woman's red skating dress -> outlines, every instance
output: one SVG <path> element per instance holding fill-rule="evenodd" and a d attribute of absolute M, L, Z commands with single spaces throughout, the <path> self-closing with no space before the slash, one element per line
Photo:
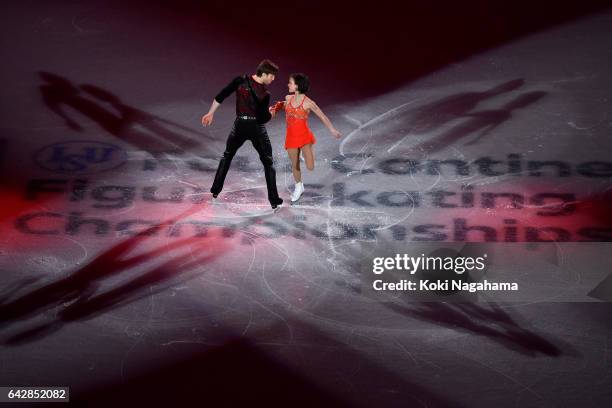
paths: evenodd
<path fill-rule="evenodd" d="M 316 144 L 316 138 L 309 128 L 307 121 L 309 113 L 303 107 L 304 101 L 308 98 L 304 95 L 302 102 L 298 107 L 294 107 L 292 103 L 295 98 L 293 94 L 288 102 L 284 104 L 287 128 L 286 132 L 285 149 L 294 148 L 300 148 L 307 144 Z"/>

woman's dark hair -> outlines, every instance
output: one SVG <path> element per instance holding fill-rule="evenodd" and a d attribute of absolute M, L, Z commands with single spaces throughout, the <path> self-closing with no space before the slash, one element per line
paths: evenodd
<path fill-rule="evenodd" d="M 267 59 L 263 59 L 259 64 L 257 68 L 256 73 L 257 76 L 261 76 L 263 73 L 277 75 L 279 68 L 276 64 L 271 61 Z"/>
<path fill-rule="evenodd" d="M 302 73 L 295 73 L 290 75 L 290 78 L 293 78 L 299 92 L 303 94 L 305 94 L 309 91 L 310 87 L 309 77 Z"/>

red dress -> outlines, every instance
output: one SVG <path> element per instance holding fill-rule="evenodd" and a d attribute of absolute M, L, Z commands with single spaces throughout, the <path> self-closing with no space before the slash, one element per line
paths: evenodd
<path fill-rule="evenodd" d="M 307 122 L 309 112 L 304 109 L 303 106 L 306 96 L 303 98 L 302 102 L 298 107 L 294 107 L 292 103 L 295 98 L 293 94 L 288 102 L 284 103 L 284 108 L 286 115 L 286 120 L 287 128 L 286 132 L 285 149 L 294 148 L 300 148 L 307 144 L 316 144 L 316 138 L 309 128 Z"/>

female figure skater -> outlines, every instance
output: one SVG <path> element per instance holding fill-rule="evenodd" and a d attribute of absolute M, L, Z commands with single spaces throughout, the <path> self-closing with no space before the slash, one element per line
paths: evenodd
<path fill-rule="evenodd" d="M 292 164 L 292 171 L 295 182 L 295 187 L 291 198 L 291 202 L 297 202 L 304 190 L 301 176 L 300 161 L 300 153 L 302 153 L 307 169 L 311 171 L 314 169 L 314 163 L 315 159 L 313 146 L 316 140 L 307 123 L 308 116 L 311 111 L 317 115 L 334 137 L 339 138 L 343 135 L 336 130 L 330 121 L 314 101 L 306 96 L 310 86 L 308 77 L 300 73 L 290 74 L 288 85 L 289 95 L 285 96 L 285 101 L 277 102 L 270 110 L 273 115 L 284 108 L 286 115 L 286 135 L 285 146 Z"/>

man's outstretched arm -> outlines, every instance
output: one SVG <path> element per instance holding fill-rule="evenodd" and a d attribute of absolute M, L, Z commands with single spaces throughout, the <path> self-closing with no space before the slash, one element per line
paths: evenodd
<path fill-rule="evenodd" d="M 239 76 L 235 78 L 224 88 L 216 95 L 207 114 L 202 117 L 202 125 L 205 126 L 212 124 L 215 112 L 221 104 L 226 98 L 237 90 L 242 81 L 242 77 Z"/>

